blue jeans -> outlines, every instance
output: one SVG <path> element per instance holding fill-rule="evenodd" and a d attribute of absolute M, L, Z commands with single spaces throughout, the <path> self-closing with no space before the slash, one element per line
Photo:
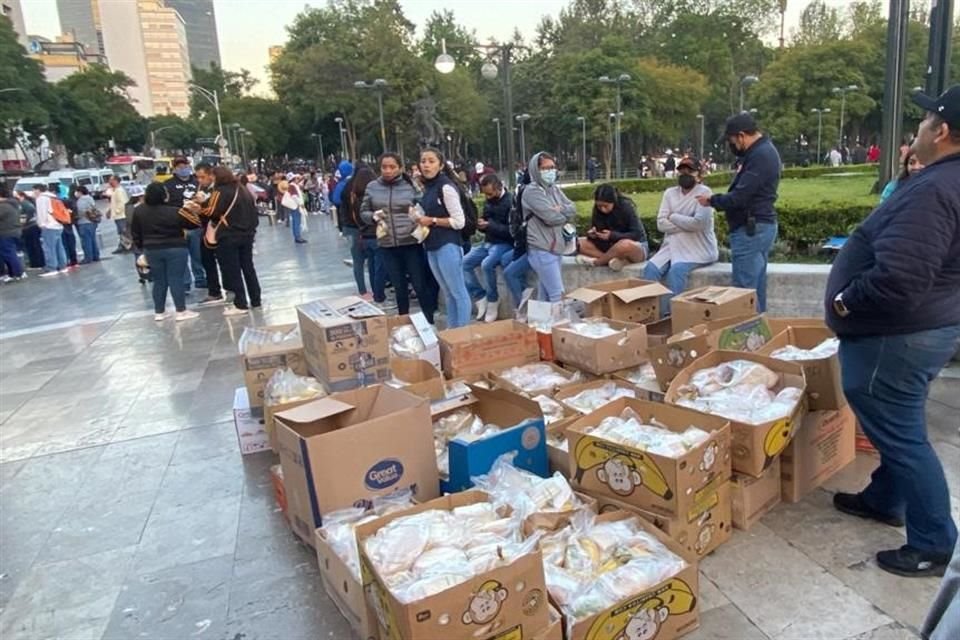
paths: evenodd
<path fill-rule="evenodd" d="M 561 256 L 537 249 L 529 248 L 527 254 L 530 266 L 537 275 L 539 279 L 537 300 L 548 302 L 557 302 L 561 301 L 564 291 L 561 266 L 562 262 Z"/>
<path fill-rule="evenodd" d="M 118 237 L 118 249 L 124 250 L 124 237 L 127 236 L 128 222 L 126 218 L 120 219 L 114 219 Z"/>
<path fill-rule="evenodd" d="M 527 287 L 527 275 L 530 270 L 530 265 L 526 253 L 514 258 L 514 251 L 511 250 L 504 255 L 502 264 L 504 265 L 503 273 L 507 288 L 510 292 L 514 309 L 518 308 L 522 298 L 523 292 Z"/>
<path fill-rule="evenodd" d="M 203 230 L 198 228 L 189 230 L 186 234 L 188 243 L 189 260 L 190 268 L 193 278 L 193 286 L 197 288 L 206 288 L 206 273 L 203 265 L 201 249 Z"/>
<path fill-rule="evenodd" d="M 43 245 L 46 271 L 62 270 L 66 268 L 67 264 L 66 254 L 63 244 L 63 234 L 62 229 L 51 229 L 41 228 L 41 236 Z"/>
<path fill-rule="evenodd" d="M 666 287 L 671 290 L 673 296 L 683 292 L 686 288 L 690 273 L 695 269 L 706 265 L 709 263 L 694 263 L 684 262 L 678 263 L 668 262 L 661 269 L 648 260 L 645 266 L 643 275 L 645 279 L 655 281 L 663 280 Z M 671 295 L 665 295 L 660 297 L 660 318 L 669 315 Z"/>
<path fill-rule="evenodd" d="M 756 290 L 758 312 L 766 312 L 766 272 L 769 254 L 777 237 L 778 225 L 774 223 L 757 223 L 755 234 L 751 236 L 747 235 L 745 227 L 741 227 L 728 235 L 732 256 L 732 282 L 734 286 Z"/>
<path fill-rule="evenodd" d="M 463 269 L 467 288 L 472 300 L 478 300 L 486 295 L 487 302 L 498 302 L 498 297 L 496 269 L 503 264 L 503 259 L 506 254 L 512 251 L 512 247 L 507 244 L 494 244 L 485 242 L 472 248 L 463 260 Z M 475 271 L 478 266 L 483 270 L 486 288 L 480 283 Z"/>
<path fill-rule="evenodd" d="M 155 313 L 159 314 L 164 313 L 168 288 L 173 299 L 176 311 L 182 311 L 186 309 L 184 275 L 188 259 L 188 251 L 186 247 L 177 247 L 173 248 L 155 249 L 146 248 L 144 251 L 153 280 L 152 291 Z"/>
<path fill-rule="evenodd" d="M 285 209 L 288 214 L 294 239 L 296 241 L 302 240 L 302 214 L 300 210 Z"/>
<path fill-rule="evenodd" d="M 84 254 L 84 263 L 94 262 L 100 260 L 99 250 L 96 235 L 98 223 L 87 223 L 77 224 L 76 227 L 80 237 L 81 246 Z"/>
<path fill-rule="evenodd" d="M 17 254 L 17 239 L 14 237 L 0 237 L 0 261 L 6 266 L 7 274 L 13 278 L 19 278 L 23 273 L 23 266 Z"/>
<path fill-rule="evenodd" d="M 456 328 L 469 325 L 471 313 L 471 300 L 465 284 L 463 262 L 464 257 L 461 246 L 454 244 L 444 244 L 440 248 L 427 252 L 428 261 L 432 272 L 444 295 L 447 315 L 447 328 Z"/>
<path fill-rule="evenodd" d="M 881 462 L 860 497 L 868 506 L 878 512 L 905 518 L 908 545 L 923 551 L 949 554 L 957 541 L 957 529 L 951 517 L 949 492 L 941 464 L 928 439 L 926 426 L 925 407 L 930 383 L 947 363 L 960 343 L 960 324 L 911 334 L 867 337 L 841 337 L 839 351 L 844 392 L 865 434 L 880 453 Z"/>
<path fill-rule="evenodd" d="M 364 268 L 366 262 L 371 288 L 373 293 L 374 301 L 382 303 L 385 299 L 385 271 L 376 238 L 363 238 L 358 229 L 354 227 L 343 226 L 343 234 L 348 239 L 353 263 L 353 272 L 359 295 L 365 295 L 367 291 Z"/>

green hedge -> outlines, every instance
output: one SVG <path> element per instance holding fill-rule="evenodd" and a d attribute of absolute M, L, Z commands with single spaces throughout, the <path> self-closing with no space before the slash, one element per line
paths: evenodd
<path fill-rule="evenodd" d="M 778 242 L 785 244 L 791 253 L 807 253 L 817 248 L 828 237 L 847 234 L 867 217 L 873 209 L 871 205 L 843 202 L 831 202 L 802 205 L 787 203 L 777 203 L 779 227 Z M 657 228 L 655 212 L 641 214 L 640 218 L 652 248 L 658 247 L 662 239 L 662 235 Z M 577 224 L 579 235 L 583 236 L 590 226 L 592 202 L 577 202 L 578 212 Z M 727 243 L 728 231 L 725 218 L 721 213 L 715 216 L 715 228 L 719 244 L 724 247 Z"/>
<path fill-rule="evenodd" d="M 801 179 L 816 178 L 833 174 L 847 174 L 870 175 L 877 174 L 877 165 L 847 165 L 842 167 L 817 166 L 809 167 L 793 167 L 784 169 L 782 177 L 786 179 Z M 622 193 L 638 193 L 661 192 L 677 183 L 674 178 L 654 178 L 652 179 L 630 179 L 609 181 L 617 186 Z M 576 201 L 591 200 L 597 184 L 608 182 L 600 179 L 596 184 L 590 184 L 562 187 L 565 194 L 572 200 Z M 708 187 L 726 187 L 731 181 L 732 172 L 718 172 L 706 176 L 703 181 Z"/>

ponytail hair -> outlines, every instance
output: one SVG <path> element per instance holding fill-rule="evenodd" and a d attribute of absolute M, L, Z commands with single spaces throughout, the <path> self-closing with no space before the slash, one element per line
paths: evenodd
<path fill-rule="evenodd" d="M 612 184 L 608 183 L 604 183 L 595 188 L 594 195 L 594 201 L 617 204 L 620 200 L 622 196 L 618 189 Z"/>
<path fill-rule="evenodd" d="M 432 147 L 425 147 L 420 152 L 421 156 L 424 153 L 431 153 L 437 157 L 440 165 L 440 174 L 442 174 L 452 181 L 453 185 L 458 188 L 461 186 L 460 180 L 452 169 L 449 167 L 443 154 L 439 149 Z"/>

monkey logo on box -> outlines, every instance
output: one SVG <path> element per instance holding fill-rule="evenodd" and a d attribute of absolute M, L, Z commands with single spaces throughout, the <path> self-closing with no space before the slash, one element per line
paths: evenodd
<path fill-rule="evenodd" d="M 470 600 L 467 610 L 463 613 L 462 620 L 464 624 L 488 625 L 493 622 L 501 610 L 502 604 L 508 597 L 508 591 L 501 583 L 495 580 L 489 580 L 484 582 Z M 491 624 L 487 632 L 492 631 L 499 627 L 500 623 Z"/>
<path fill-rule="evenodd" d="M 630 496 L 637 487 L 644 486 L 654 494 L 668 501 L 673 497 L 673 492 L 668 485 L 666 479 L 654 461 L 642 453 L 629 451 L 589 437 L 583 437 L 577 442 L 575 453 L 577 468 L 575 476 L 576 483 L 581 483 L 586 472 L 596 467 L 596 478 L 618 496 Z"/>
<path fill-rule="evenodd" d="M 644 594 L 598 616 L 586 635 L 586 640 L 654 640 L 671 617 L 688 613 L 694 610 L 697 598 L 690 587 L 681 579 L 673 578 L 654 591 Z"/>

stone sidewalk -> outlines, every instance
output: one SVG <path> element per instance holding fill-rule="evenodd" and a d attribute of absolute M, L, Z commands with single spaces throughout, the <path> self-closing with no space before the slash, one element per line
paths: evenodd
<path fill-rule="evenodd" d="M 212 638 L 218 640 L 350 638 L 350 631 L 322 590 L 313 553 L 294 539 L 274 506 L 268 471 L 271 453 L 240 457 L 231 418 L 232 391 L 243 383 L 235 345 L 249 319 L 224 320 L 219 309 L 206 309 L 193 323 L 153 323 L 148 292 L 137 284 L 130 257 L 117 257 L 52 280 L 33 279 L 0 288 L 0 636 L 5 640 L 63 638 L 67 640 Z M 858 488 L 875 463 L 866 456 L 800 504 L 779 506 L 748 533 L 741 532 L 701 564 L 702 627 L 688 638 L 699 640 L 896 640 L 914 637 L 939 580 L 898 578 L 878 570 L 872 558 L 875 550 L 902 545 L 903 531 L 841 515 L 830 507 L 831 491 Z M 293 321 L 293 304 L 323 295 L 348 294 L 353 289 L 350 271 L 340 263 L 347 251 L 326 219 L 311 219 L 310 244 L 295 247 L 286 227 L 260 229 L 256 261 L 264 287 L 265 309 L 253 319 L 256 323 Z M 928 408 L 931 436 L 948 473 L 955 515 L 960 517 L 960 378 L 944 376 L 936 382 Z"/>

